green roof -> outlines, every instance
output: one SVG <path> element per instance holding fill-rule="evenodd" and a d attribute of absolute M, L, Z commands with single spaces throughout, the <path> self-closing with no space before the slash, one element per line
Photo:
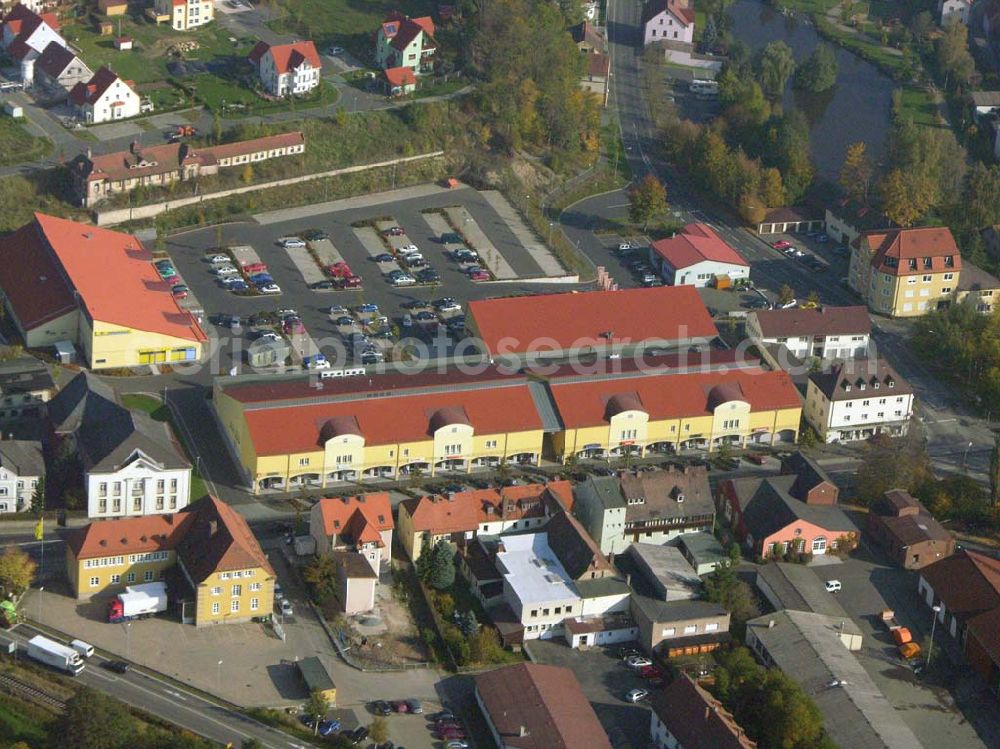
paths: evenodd
<path fill-rule="evenodd" d="M 335 685 L 319 658 L 314 656 L 298 661 L 298 667 L 310 693 L 318 690 L 323 692 L 335 689 Z"/>

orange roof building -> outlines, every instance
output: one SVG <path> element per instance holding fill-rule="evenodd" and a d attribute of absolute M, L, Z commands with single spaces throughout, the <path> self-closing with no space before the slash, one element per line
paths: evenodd
<path fill-rule="evenodd" d="M 166 583 L 170 607 L 197 626 L 242 622 L 271 612 L 273 604 L 274 571 L 244 518 L 223 502 L 212 496 L 208 495 L 174 514 L 97 521 L 66 532 L 66 555 L 67 571 L 73 593 L 78 599 L 117 594 L 131 586 L 162 581 Z"/>
<path fill-rule="evenodd" d="M 248 61 L 256 68 L 264 89 L 273 96 L 304 95 L 319 85 L 322 65 L 319 55 L 312 41 L 301 41 L 280 45 L 271 45 L 261 41 L 250 51 Z"/>
<path fill-rule="evenodd" d="M 388 562 L 391 551 L 394 523 L 388 493 L 383 493 L 320 499 L 312 508 L 310 514 L 310 534 L 315 540 L 317 554 L 339 551 L 355 551 L 364 556 L 375 572 L 379 573 L 382 558 Z"/>
<path fill-rule="evenodd" d="M 651 252 L 654 262 L 658 261 L 661 274 L 665 282 L 673 286 L 685 286 L 706 287 L 722 275 L 732 280 L 749 278 L 750 267 L 748 262 L 707 224 L 692 223 L 683 227 L 679 234 L 652 243 Z"/>
<path fill-rule="evenodd" d="M 431 495 L 405 500 L 398 507 L 398 524 L 401 543 L 413 561 L 419 558 L 425 542 L 432 546 L 442 539 L 461 545 L 480 534 L 491 535 L 539 527 L 555 513 L 573 508 L 572 484 L 561 480 L 547 483 L 473 490 L 442 495 Z"/>
<path fill-rule="evenodd" d="M 9 314 L 28 347 L 46 347 L 63 341 L 78 345 L 92 369 L 130 367 L 163 362 L 191 362 L 200 359 L 206 336 L 194 316 L 173 299 L 169 285 L 158 276 L 150 253 L 135 236 L 35 212 L 35 219 L 0 241 L 0 284 Z"/>
<path fill-rule="evenodd" d="M 626 353 L 653 345 L 659 348 L 685 348 L 703 345 L 717 336 L 717 331 L 707 310 L 694 288 L 657 287 L 609 291 L 524 296 L 473 301 L 468 304 L 470 331 L 481 339 L 482 347 L 491 358 L 521 357 L 526 354 L 550 359 L 591 354 Z"/>

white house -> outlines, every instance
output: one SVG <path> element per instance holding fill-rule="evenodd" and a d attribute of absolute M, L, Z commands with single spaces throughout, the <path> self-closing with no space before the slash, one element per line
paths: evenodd
<path fill-rule="evenodd" d="M 394 12 L 384 21 L 376 32 L 375 49 L 376 64 L 384 70 L 401 67 L 409 68 L 415 76 L 432 72 L 437 45 L 434 40 L 435 26 L 432 17 L 411 18 Z"/>
<path fill-rule="evenodd" d="M 379 573 L 383 564 L 388 565 L 392 546 L 392 536 L 394 525 L 389 495 L 383 492 L 351 497 L 323 498 L 313 505 L 310 514 L 310 535 L 315 539 L 317 556 L 336 551 L 355 552 L 363 556 L 375 573 Z"/>
<path fill-rule="evenodd" d="M 279 97 L 306 94 L 318 86 L 321 79 L 321 62 L 313 41 L 302 41 L 281 45 L 271 45 L 259 41 L 247 58 L 256 68 L 263 87 L 269 94 Z"/>
<path fill-rule="evenodd" d="M 125 119 L 137 116 L 140 112 L 141 98 L 129 82 L 124 81 L 108 68 L 102 67 L 86 82 L 79 82 L 69 92 L 69 101 L 75 108 L 79 117 L 87 123 L 99 123 Z"/>
<path fill-rule="evenodd" d="M 214 17 L 214 7 L 211 0 L 154 0 L 154 7 L 157 17 L 169 17 L 171 26 L 175 30 L 184 31 L 196 28 L 212 21 Z"/>
<path fill-rule="evenodd" d="M 868 350 L 872 323 L 865 306 L 823 307 L 812 309 L 801 309 L 797 308 L 757 311 L 749 313 L 746 320 L 746 335 L 756 345 L 779 344 L 785 346 L 792 355 L 803 360 L 815 357 L 821 359 L 845 359 L 863 356 Z"/>
<path fill-rule="evenodd" d="M 29 509 L 39 481 L 43 479 L 45 474 L 45 465 L 41 443 L 36 441 L 4 440 L 0 442 L 0 513 L 17 512 Z"/>
<path fill-rule="evenodd" d="M 713 284 L 721 277 L 727 277 L 732 281 L 739 279 L 749 279 L 750 265 L 736 250 L 729 245 L 708 225 L 699 223 L 685 225 L 680 233 L 668 238 L 653 242 L 650 248 L 650 261 L 659 271 L 665 283 L 676 286 L 685 285 L 703 287 Z"/>
<path fill-rule="evenodd" d="M 643 32 L 644 46 L 658 42 L 666 41 L 692 43 L 695 25 L 695 12 L 689 5 L 688 0 L 651 0 L 644 8 L 641 21 Z"/>
<path fill-rule="evenodd" d="M 36 79 L 40 82 L 69 91 L 73 89 L 78 83 L 84 83 L 92 78 L 94 73 L 77 55 L 57 42 L 51 42 L 42 53 L 35 63 Z"/>
<path fill-rule="evenodd" d="M 949 23 L 958 22 L 964 24 L 968 24 L 970 10 L 972 5 L 972 0 L 939 0 L 938 5 L 940 24 L 944 26 Z"/>
<path fill-rule="evenodd" d="M 0 28 L 0 48 L 19 65 L 21 80 L 27 87 L 34 83 L 34 68 L 39 57 L 52 42 L 66 48 L 67 43 L 58 32 L 59 25 L 55 14 L 39 15 L 26 6 L 18 4 L 5 17 Z"/>
<path fill-rule="evenodd" d="M 189 504 L 192 468 L 165 423 L 154 421 L 146 412 L 125 408 L 113 389 L 88 373 L 80 373 L 49 402 L 48 412 L 58 443 L 56 451 L 78 454 L 82 463 L 84 483 L 87 489 L 88 516 L 94 518 L 129 517 L 176 512 Z"/>
<path fill-rule="evenodd" d="M 860 358 L 837 362 L 827 369 L 809 374 L 803 416 L 826 443 L 861 440 L 882 433 L 894 436 L 905 434 L 913 411 L 913 390 L 883 359 Z"/>

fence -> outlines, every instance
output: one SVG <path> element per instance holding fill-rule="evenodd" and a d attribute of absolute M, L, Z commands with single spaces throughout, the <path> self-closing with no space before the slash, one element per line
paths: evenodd
<path fill-rule="evenodd" d="M 385 161 L 358 165 L 239 187 L 140 206 L 132 206 L 102 211 L 94 210 L 94 219 L 97 226 L 112 226 L 124 222 L 155 217 L 169 210 L 198 204 L 205 201 L 295 184 L 312 180 L 360 172 L 373 169 L 436 158 L 444 155 L 444 151 L 436 151 L 409 157 L 402 157 Z"/>

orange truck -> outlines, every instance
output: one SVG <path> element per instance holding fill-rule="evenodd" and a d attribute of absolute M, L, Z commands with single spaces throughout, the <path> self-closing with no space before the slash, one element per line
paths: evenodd
<path fill-rule="evenodd" d="M 896 619 L 893 611 L 888 609 L 881 612 L 880 617 L 884 626 L 887 630 L 896 646 L 900 656 L 907 660 L 914 658 L 920 654 L 921 650 L 919 645 L 913 640 L 913 636 L 909 629 L 899 623 Z"/>

